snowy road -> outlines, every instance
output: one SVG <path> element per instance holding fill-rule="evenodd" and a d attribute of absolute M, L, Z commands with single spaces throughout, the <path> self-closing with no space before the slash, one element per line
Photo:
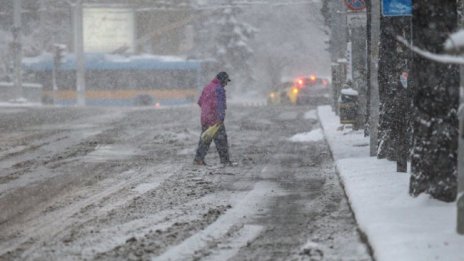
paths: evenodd
<path fill-rule="evenodd" d="M 371 260 L 366 247 L 361 241 L 338 179 L 326 143 L 320 138 L 308 139 L 295 138 L 318 132 L 320 126 L 310 107 L 243 107 L 236 105 L 229 108 L 226 123 L 233 160 L 239 162 L 237 167 L 221 167 L 213 145 L 206 159 L 208 167 L 193 167 L 192 161 L 199 134 L 199 113 L 196 107 L 165 109 L 27 108 L 0 108 L 0 256 L 0 260 L 260 260 Z"/>

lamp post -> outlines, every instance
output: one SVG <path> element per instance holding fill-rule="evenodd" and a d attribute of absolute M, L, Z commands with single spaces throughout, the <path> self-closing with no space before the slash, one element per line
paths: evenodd
<path fill-rule="evenodd" d="M 71 5 L 73 12 L 73 17 L 74 39 L 74 50 L 76 62 L 76 81 L 77 101 L 77 105 L 84 106 L 86 103 L 85 93 L 86 89 L 85 80 L 85 59 L 84 54 L 83 31 L 83 19 L 82 4 L 82 0 L 79 0 Z"/>
<path fill-rule="evenodd" d="M 22 4 L 22 0 L 13 0 L 14 4 L 14 24 L 12 29 L 13 39 L 13 43 L 15 56 L 14 65 L 15 74 L 14 81 L 16 90 L 19 94 L 20 97 L 23 97 L 22 78 L 22 71 L 21 67 L 22 55 L 22 42 L 21 31 L 22 23 L 21 18 Z"/>

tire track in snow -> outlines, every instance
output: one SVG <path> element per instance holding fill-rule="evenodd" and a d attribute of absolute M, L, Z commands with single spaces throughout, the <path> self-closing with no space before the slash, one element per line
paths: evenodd
<path fill-rule="evenodd" d="M 113 258 L 116 249 L 132 249 L 130 242 L 140 241 L 136 248 L 145 251 L 149 257 L 148 251 L 152 253 L 163 247 L 159 242 L 153 242 L 151 237 L 156 233 L 156 240 L 162 241 L 174 233 L 181 233 L 175 225 L 182 224 L 191 224 L 196 222 L 205 218 L 205 206 L 209 206 L 211 202 L 216 202 L 217 206 L 221 201 L 223 206 L 227 203 L 228 193 L 222 195 L 212 194 L 199 198 L 179 207 L 172 209 L 167 209 L 157 213 L 130 220 L 124 223 L 113 226 L 106 227 L 98 232 L 98 238 L 94 236 L 89 239 L 82 237 L 79 242 L 74 242 L 82 253 L 82 257 L 89 259 Z"/>
<path fill-rule="evenodd" d="M 196 253 L 200 252 L 211 244 L 218 242 L 235 226 L 242 224 L 247 221 L 248 217 L 254 216 L 260 207 L 266 200 L 278 194 L 280 190 L 273 182 L 262 181 L 255 184 L 254 188 L 243 196 L 237 196 L 242 199 L 236 203 L 234 207 L 205 229 L 182 242 L 181 244 L 169 248 L 166 252 L 159 256 L 152 259 L 164 261 L 173 260 L 184 260 L 193 259 Z M 253 239 L 261 230 L 260 226 L 245 227 L 245 228 L 252 228 L 252 233 L 239 233 L 238 239 L 232 240 L 233 244 L 230 245 L 231 249 L 224 253 L 217 253 L 218 256 L 233 256 L 243 245 L 238 242 L 246 242 Z"/>
<path fill-rule="evenodd" d="M 159 175 L 154 175 L 157 179 L 152 182 L 152 190 L 158 186 L 165 180 L 175 173 L 177 173 L 182 166 L 178 166 L 174 171 L 172 165 L 166 165 L 162 167 L 157 167 L 156 171 L 149 169 L 140 173 L 135 170 L 130 170 L 120 174 L 113 179 L 104 180 L 95 190 L 99 191 L 91 196 L 73 203 L 61 209 L 47 213 L 40 218 L 34 219 L 28 224 L 23 225 L 18 229 L 29 236 L 23 237 L 18 240 L 10 240 L 4 243 L 0 243 L 0 257 L 11 251 L 13 251 L 18 248 L 23 244 L 30 244 L 35 245 L 55 239 L 61 232 L 66 232 L 68 227 L 75 226 L 86 222 L 96 217 L 101 216 L 122 205 L 141 194 L 135 192 L 128 195 L 119 192 L 136 184 L 141 184 L 140 180 L 146 184 L 147 176 L 155 171 Z M 108 205 L 94 211 L 87 211 L 85 210 L 114 195 L 118 198 L 124 197 L 115 203 Z M 29 247 L 28 250 L 21 255 L 23 259 L 36 251 L 36 247 Z M 79 215 L 76 219 L 75 215 L 86 211 L 85 215 Z M 27 242 L 32 239 L 32 243 Z M 81 195 L 83 190 L 80 190 Z"/>
<path fill-rule="evenodd" d="M 237 254 L 241 247 L 242 247 L 253 241 L 263 230 L 263 226 L 255 225 L 244 225 L 241 229 L 237 231 L 230 239 L 223 243 L 218 244 L 218 249 L 214 249 L 211 254 L 204 258 L 203 260 L 207 261 L 212 260 L 210 261 L 219 260 L 227 260 L 231 258 Z"/>
<path fill-rule="evenodd" d="M 18 188 L 26 187 L 38 181 L 43 180 L 43 176 L 37 174 L 37 168 L 45 165 L 49 165 L 55 162 L 65 160 L 63 157 L 71 147 L 79 145 L 89 138 L 100 134 L 111 129 L 111 123 L 121 120 L 126 114 L 121 112 L 120 114 L 106 114 L 98 116 L 81 119 L 66 124 L 48 125 L 43 125 L 35 128 L 31 127 L 27 131 L 39 131 L 43 133 L 51 132 L 48 137 L 32 142 L 25 146 L 20 147 L 16 146 L 5 152 L 2 152 L 0 162 L 0 177 L 9 181 L 3 184 L 0 183 L 0 193 L 5 194 Z M 90 151 L 94 148 L 88 148 Z"/>

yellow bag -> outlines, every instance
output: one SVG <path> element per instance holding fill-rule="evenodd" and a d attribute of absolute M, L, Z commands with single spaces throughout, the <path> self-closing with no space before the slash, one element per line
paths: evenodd
<path fill-rule="evenodd" d="M 201 134 L 201 138 L 203 142 L 210 142 L 216 135 L 221 125 L 221 123 L 216 123 L 216 124 L 211 126 Z"/>

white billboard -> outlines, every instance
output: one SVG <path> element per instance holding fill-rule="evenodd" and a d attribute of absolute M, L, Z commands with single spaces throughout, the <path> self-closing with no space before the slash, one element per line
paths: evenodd
<path fill-rule="evenodd" d="M 113 7 L 99 7 L 85 6 L 83 9 L 83 26 L 84 48 L 84 52 L 112 52 L 118 49 L 127 48 L 127 52 L 134 52 L 135 48 L 135 23 L 134 12 L 131 8 Z"/>

